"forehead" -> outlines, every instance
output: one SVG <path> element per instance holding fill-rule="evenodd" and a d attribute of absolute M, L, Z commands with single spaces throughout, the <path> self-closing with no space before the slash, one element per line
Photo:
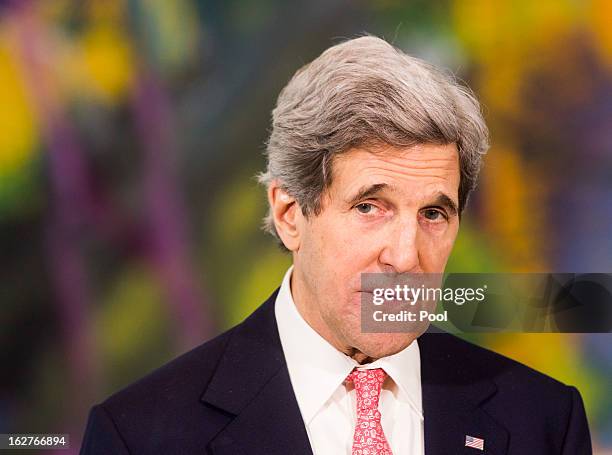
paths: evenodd
<path fill-rule="evenodd" d="M 411 193 L 416 193 L 443 191 L 448 192 L 453 198 L 457 197 L 460 176 L 458 151 L 455 144 L 417 144 L 413 146 L 401 148 L 386 145 L 373 148 L 354 148 L 336 157 L 333 162 L 333 173 L 332 190 L 342 193 L 349 192 L 366 184 L 386 184 L 400 192 L 407 191 Z"/>

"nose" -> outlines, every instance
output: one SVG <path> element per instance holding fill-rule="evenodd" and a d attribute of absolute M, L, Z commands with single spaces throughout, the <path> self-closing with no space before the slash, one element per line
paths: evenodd
<path fill-rule="evenodd" d="M 415 273 L 420 270 L 420 264 L 418 244 L 418 231 L 417 220 L 399 220 L 395 223 L 393 223 L 384 244 L 379 256 L 379 263 L 384 272 L 389 273 L 405 273 L 410 272 Z"/>

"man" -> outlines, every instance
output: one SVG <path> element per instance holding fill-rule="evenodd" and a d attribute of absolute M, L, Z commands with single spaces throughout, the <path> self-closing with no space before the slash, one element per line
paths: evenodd
<path fill-rule="evenodd" d="M 591 454 L 589 433 L 580 394 L 574 389 L 506 358 L 444 333 L 415 333 L 361 333 L 360 324 L 361 274 L 366 273 L 442 273 L 458 233 L 460 216 L 475 185 L 483 153 L 488 149 L 487 131 L 476 99 L 447 75 L 420 60 L 407 56 L 381 39 L 368 36 L 338 44 L 298 71 L 279 95 L 267 148 L 268 168 L 259 178 L 266 185 L 270 209 L 265 225 L 294 259 L 279 289 L 241 324 L 182 356 L 92 409 L 82 449 L 83 454 L 343 454 Z"/>

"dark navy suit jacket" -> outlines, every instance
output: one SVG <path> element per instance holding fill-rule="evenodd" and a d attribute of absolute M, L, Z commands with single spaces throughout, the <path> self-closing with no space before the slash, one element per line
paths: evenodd
<path fill-rule="evenodd" d="M 130 454 L 299 455 L 312 453 L 306 431 L 291 384 L 278 333 L 274 311 L 275 293 L 241 324 L 176 359 L 92 408 L 80 453 L 89 455 Z M 529 455 L 545 454 L 586 455 L 592 453 L 585 411 L 578 391 L 516 362 L 447 334 L 425 333 L 418 340 L 421 358 L 421 365 L 425 450 L 426 455 L 486 454 Z M 484 439 L 484 451 L 465 446 L 465 435 Z"/>

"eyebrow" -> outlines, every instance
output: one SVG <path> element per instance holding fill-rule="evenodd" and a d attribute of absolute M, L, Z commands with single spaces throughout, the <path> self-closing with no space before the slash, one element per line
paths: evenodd
<path fill-rule="evenodd" d="M 456 203 L 447 195 L 445 193 L 439 192 L 436 196 L 435 200 L 429 205 L 432 206 L 440 206 L 445 208 L 451 213 L 449 214 L 455 216 L 458 212 L 458 208 Z"/>
<path fill-rule="evenodd" d="M 384 190 L 390 189 L 393 190 L 393 187 L 385 183 L 378 183 L 362 187 L 352 198 L 347 201 L 349 205 L 353 206 L 362 200 L 375 196 Z M 435 197 L 435 198 L 431 203 L 427 204 L 428 207 L 435 206 L 445 207 L 453 216 L 458 213 L 458 209 L 457 205 L 450 196 L 442 192 L 438 192 Z"/>
<path fill-rule="evenodd" d="M 356 204 L 360 201 L 364 199 L 370 198 L 376 195 L 385 189 L 391 188 L 388 184 L 384 183 L 379 183 L 362 187 L 353 197 L 348 200 L 348 204 L 352 206 Z"/>

